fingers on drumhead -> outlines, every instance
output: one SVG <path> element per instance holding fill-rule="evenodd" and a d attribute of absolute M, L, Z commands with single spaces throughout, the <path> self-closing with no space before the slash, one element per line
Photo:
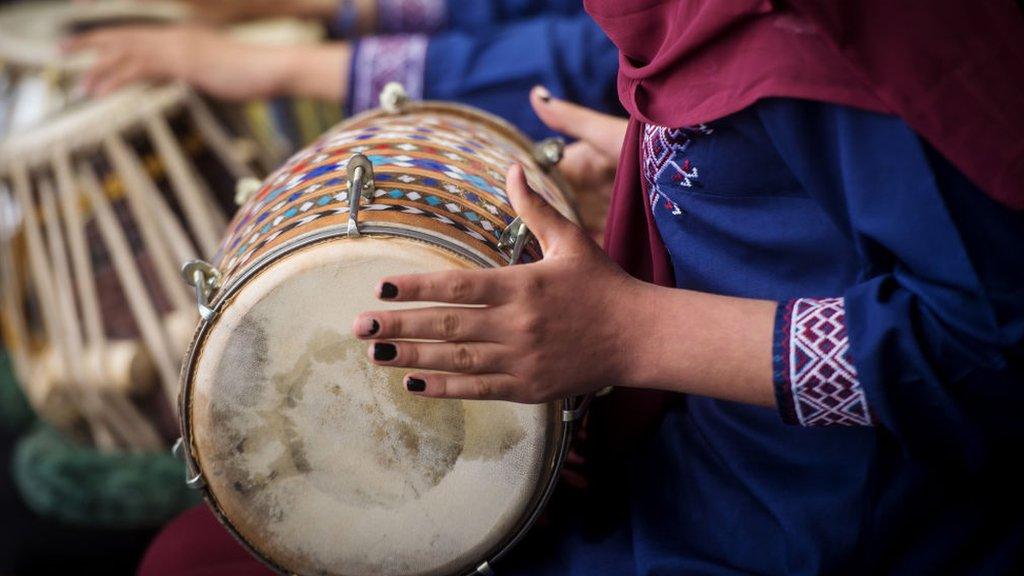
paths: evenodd
<path fill-rule="evenodd" d="M 441 272 L 383 278 L 377 289 L 377 295 L 381 300 L 401 302 L 417 301 L 426 302 L 439 302 L 461 304 L 496 304 L 504 301 L 504 294 L 501 270 L 454 270 Z"/>
<path fill-rule="evenodd" d="M 353 323 L 353 334 L 362 339 L 412 339 L 456 342 L 467 341 L 490 341 L 495 331 L 478 307 L 436 307 L 390 311 L 370 312 L 359 315 Z"/>
<path fill-rule="evenodd" d="M 409 373 L 404 380 L 406 390 L 414 394 L 436 398 L 451 398 L 481 400 L 514 400 L 517 381 L 514 377 L 506 374 L 463 375 L 457 374 L 433 373 L 418 373 Z"/>
<path fill-rule="evenodd" d="M 367 351 L 368 356 L 375 364 L 396 367 L 463 374 L 487 374 L 501 372 L 508 368 L 503 348 L 499 345 L 491 343 L 414 342 L 406 340 L 400 341 L 375 341 L 370 344 Z"/>

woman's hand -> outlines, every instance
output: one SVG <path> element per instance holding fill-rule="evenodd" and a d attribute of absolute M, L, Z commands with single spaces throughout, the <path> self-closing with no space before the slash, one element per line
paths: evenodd
<path fill-rule="evenodd" d="M 397 311 L 365 313 L 356 318 L 353 328 L 358 337 L 371 340 L 369 355 L 379 365 L 414 368 L 405 378 L 408 390 L 431 397 L 486 398 L 535 403 L 588 392 L 621 382 L 629 371 L 627 344 L 641 341 L 639 330 L 623 303 L 643 292 L 645 285 L 622 272 L 579 227 L 567 220 L 527 186 L 521 166 L 512 166 L 507 177 L 510 200 L 543 247 L 543 261 L 491 270 L 447 272 L 386 278 L 379 287 L 380 297 L 387 300 L 437 302 L 456 305 Z"/>
<path fill-rule="evenodd" d="M 576 193 L 576 202 L 584 228 L 593 239 L 599 243 L 603 241 L 604 229 L 618 161 L 627 125 L 626 119 L 604 114 L 552 97 L 547 89 L 539 86 L 533 89 L 530 96 L 531 103 L 538 117 L 552 129 L 577 139 L 566 147 L 559 169 Z"/>
<path fill-rule="evenodd" d="M 343 95 L 349 57 L 348 45 L 344 44 L 317 46 L 266 46 L 239 41 L 222 32 L 195 26 L 127 26 L 97 30 L 71 39 L 64 46 L 70 52 L 92 51 L 97 54 L 97 61 L 84 76 L 83 83 L 87 92 L 94 95 L 104 95 L 132 83 L 150 81 L 182 81 L 214 97 L 227 100 L 247 100 L 286 95 L 318 97 L 340 101 Z"/>

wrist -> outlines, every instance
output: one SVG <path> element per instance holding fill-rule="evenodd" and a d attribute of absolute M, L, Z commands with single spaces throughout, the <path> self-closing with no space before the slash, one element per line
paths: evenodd
<path fill-rule="evenodd" d="M 730 297 L 693 291 L 643 284 L 634 293 L 623 333 L 624 386 L 657 389 L 767 406 L 775 404 L 772 376 L 772 347 L 776 302 Z"/>
<path fill-rule="evenodd" d="M 657 337 L 655 332 L 659 314 L 654 299 L 657 295 L 658 287 L 628 276 L 616 287 L 610 302 L 609 309 L 614 311 L 612 355 L 615 359 L 608 384 L 618 387 L 639 388 L 656 388 L 658 367 L 657 354 L 651 341 Z"/>
<path fill-rule="evenodd" d="M 351 57 L 351 46 L 345 42 L 336 42 L 316 47 L 291 47 L 279 50 L 280 57 L 276 60 L 278 72 L 274 74 L 277 93 L 300 97 L 313 98 L 343 103 L 346 97 Z"/>

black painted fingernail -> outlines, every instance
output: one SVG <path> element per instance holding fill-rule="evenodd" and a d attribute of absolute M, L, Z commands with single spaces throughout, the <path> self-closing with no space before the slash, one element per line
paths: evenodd
<path fill-rule="evenodd" d="M 380 298 L 385 299 L 392 299 L 398 296 L 398 288 L 393 284 L 389 282 L 384 282 L 380 289 Z"/>
<path fill-rule="evenodd" d="M 373 358 L 377 361 L 392 361 L 397 355 L 397 348 L 394 344 L 388 343 L 375 343 L 373 350 Z"/>
<path fill-rule="evenodd" d="M 408 391 L 413 392 L 422 392 L 425 390 L 426 384 L 425 380 L 419 378 L 409 377 L 406 381 L 406 387 Z"/>
<path fill-rule="evenodd" d="M 372 319 L 370 328 L 366 334 L 370 336 L 374 335 L 378 332 L 380 328 L 380 324 L 376 319 Z"/>

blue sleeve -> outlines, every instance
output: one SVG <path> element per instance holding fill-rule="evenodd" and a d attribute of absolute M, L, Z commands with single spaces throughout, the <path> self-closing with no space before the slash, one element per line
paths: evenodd
<path fill-rule="evenodd" d="M 448 32 L 432 37 L 427 50 L 423 96 L 429 99 L 452 100 L 479 107 L 505 118 L 535 138 L 553 135 L 536 117 L 528 103 L 528 91 L 535 85 L 545 85 L 554 95 L 603 111 L 619 110 L 615 85 L 618 63 L 617 49 L 587 14 L 572 17 L 552 16 L 540 17 L 478 32 Z"/>
<path fill-rule="evenodd" d="M 448 15 L 447 22 L 449 30 L 462 30 L 471 31 L 496 24 L 531 18 L 544 15 L 554 15 L 569 16 L 583 14 L 583 0 L 447 0 Z"/>
<path fill-rule="evenodd" d="M 769 137 L 800 182 L 851 241 L 862 259 L 861 277 L 841 295 L 824 295 L 842 299 L 856 386 L 863 389 L 872 424 L 883 427 L 901 441 L 909 454 L 976 467 L 997 458 L 1007 458 L 1024 444 L 1024 213 L 1011 211 L 985 196 L 899 119 L 840 106 L 795 100 L 768 100 L 758 107 Z"/>
<path fill-rule="evenodd" d="M 615 86 L 618 63 L 618 51 L 587 14 L 570 17 L 549 16 L 522 21 L 475 32 L 445 32 L 432 36 L 413 34 L 365 37 L 354 43 L 347 102 L 347 112 L 358 113 L 377 106 L 377 97 L 384 85 L 392 81 L 400 82 L 411 98 L 454 101 L 478 107 L 505 118 L 536 140 L 554 134 L 537 119 L 528 102 L 528 94 L 533 85 L 544 85 L 555 95 L 601 111 L 620 112 Z"/>
<path fill-rule="evenodd" d="M 434 33 L 444 30 L 478 31 L 499 24 L 546 15 L 577 15 L 583 13 L 583 5 L 581 0 L 377 0 L 376 8 L 377 32 L 381 34 L 424 33 Z M 332 27 L 339 36 L 350 36 L 355 24 L 355 0 L 339 0 L 339 5 Z"/>

